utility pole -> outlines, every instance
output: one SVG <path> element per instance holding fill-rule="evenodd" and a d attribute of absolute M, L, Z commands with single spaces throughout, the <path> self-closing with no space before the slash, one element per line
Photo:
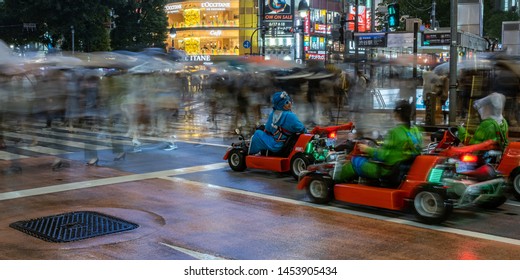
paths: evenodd
<path fill-rule="evenodd" d="M 457 68 L 458 48 L 457 44 L 458 30 L 458 21 L 457 17 L 458 9 L 458 0 L 451 0 L 451 14 L 450 19 L 451 33 L 450 56 L 449 67 L 450 65 L 449 84 L 449 126 L 456 126 L 456 114 L 457 106 L 456 102 L 457 100 L 456 96 L 457 92 Z"/>
<path fill-rule="evenodd" d="M 74 43 L 75 39 L 75 35 L 74 37 L 75 33 L 74 26 L 72 26 L 74 25 L 70 26 L 71 30 L 71 33 L 72 37 L 71 35 L 72 47 L 71 45 L 72 49 L 72 53 L 74 56 L 75 47 Z"/>
<path fill-rule="evenodd" d="M 359 16 L 359 0 L 356 0 L 355 3 L 355 15 L 354 30 L 354 34 L 357 34 L 359 30 L 358 22 Z M 359 53 L 358 44 L 358 40 L 354 40 L 355 44 L 355 68 L 356 74 L 359 69 L 359 64 L 358 59 Z M 353 36 L 354 38 L 358 38 L 359 37 Z"/>
<path fill-rule="evenodd" d="M 433 0 L 432 3 L 431 21 L 431 29 L 433 30 L 437 30 L 436 21 L 436 2 L 437 1 Z"/>

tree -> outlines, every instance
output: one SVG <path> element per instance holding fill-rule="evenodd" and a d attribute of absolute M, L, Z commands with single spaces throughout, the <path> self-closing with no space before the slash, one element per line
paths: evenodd
<path fill-rule="evenodd" d="M 484 26 L 484 36 L 493 39 L 498 39 L 502 43 L 502 22 L 507 21 L 518 21 L 520 16 L 516 13 L 511 11 L 504 12 L 506 11 L 494 11 L 489 17 L 485 17 Z"/>
<path fill-rule="evenodd" d="M 167 19 L 164 9 L 167 0 L 5 0 L 4 5 L 0 5 L 0 25 L 5 26 L 13 26 L 13 28 L 0 28 L 0 39 L 20 46 L 29 42 L 43 42 L 52 48 L 67 50 L 72 50 L 72 25 L 74 29 L 74 47 L 76 51 L 92 52 L 97 51 L 105 51 L 113 49 L 130 49 L 135 50 L 147 47 L 164 47 L 167 36 Z M 23 23 L 36 23 L 36 29 L 21 33 Z M 110 12 L 113 8 L 120 17 L 110 18 Z M 111 28 L 111 21 L 116 21 L 115 29 Z M 111 47 L 111 36 L 113 41 Z"/>
<path fill-rule="evenodd" d="M 114 5 L 114 11 L 117 16 L 115 19 L 116 27 L 111 33 L 112 49 L 122 49 L 135 51 L 150 47 L 165 48 L 165 42 L 167 38 L 168 25 L 166 13 L 164 7 L 167 1 L 165 0 L 137 0 L 131 1 L 119 0 L 115 0 L 111 3 Z"/>
<path fill-rule="evenodd" d="M 382 11 L 386 10 L 382 7 L 386 7 L 390 4 L 397 3 L 399 4 L 399 17 L 403 17 L 417 18 L 421 19 L 423 23 L 429 25 L 431 20 L 431 16 L 433 9 L 432 0 L 410 0 L 406 1 L 390 0 L 384 0 L 378 4 L 378 7 L 383 8 Z M 437 0 L 435 12 L 436 20 L 441 27 L 450 27 L 450 13 L 440 12 L 441 11 L 449 11 L 450 7 L 450 0 Z M 386 24 L 386 13 L 376 12 L 376 21 L 380 24 Z M 396 30 L 405 30 L 405 22 L 400 22 L 399 26 Z"/>

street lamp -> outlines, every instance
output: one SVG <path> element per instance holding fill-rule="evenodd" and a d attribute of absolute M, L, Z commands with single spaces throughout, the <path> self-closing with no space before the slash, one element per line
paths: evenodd
<path fill-rule="evenodd" d="M 169 34 L 170 37 L 172 41 L 171 40 L 172 46 L 172 51 L 174 48 L 174 40 L 177 34 L 177 33 L 176 29 L 172 26 L 170 29 Z"/>
<path fill-rule="evenodd" d="M 307 15 L 307 14 L 310 9 L 308 4 L 306 0 L 301 0 L 298 5 L 297 11 L 300 17 L 296 17 L 295 25 L 297 32 L 295 32 L 295 45 L 296 49 L 295 52 L 296 56 L 296 60 L 298 63 L 303 62 L 305 54 L 304 53 L 303 43 L 304 39 L 304 34 L 303 21 Z"/>

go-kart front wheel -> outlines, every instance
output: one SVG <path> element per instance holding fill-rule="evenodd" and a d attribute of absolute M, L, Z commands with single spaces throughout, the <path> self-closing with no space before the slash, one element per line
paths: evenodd
<path fill-rule="evenodd" d="M 240 172 L 244 171 L 247 167 L 246 165 L 244 151 L 239 149 L 235 149 L 230 152 L 230 153 L 228 157 L 228 163 L 232 170 L 239 172 Z"/>
<path fill-rule="evenodd" d="M 298 180 L 300 173 L 307 170 L 307 167 L 311 164 L 311 160 L 308 155 L 302 153 L 298 153 L 293 156 L 290 163 L 290 171 L 292 176 L 297 180 Z"/>
<path fill-rule="evenodd" d="M 318 204 L 326 204 L 333 200 L 333 189 L 334 183 L 332 179 L 327 178 L 317 175 L 310 175 L 311 179 L 306 187 L 306 192 L 311 201 Z"/>
<path fill-rule="evenodd" d="M 515 198 L 520 201 L 520 169 L 516 168 L 512 173 L 510 177 L 512 184 L 512 193 Z"/>
<path fill-rule="evenodd" d="M 440 223 L 444 221 L 448 218 L 451 213 L 453 208 L 450 204 L 446 204 L 443 197 L 438 193 L 426 190 L 420 190 L 416 195 L 413 202 L 414 210 L 417 217 L 422 221 L 428 224 L 436 224 Z"/>

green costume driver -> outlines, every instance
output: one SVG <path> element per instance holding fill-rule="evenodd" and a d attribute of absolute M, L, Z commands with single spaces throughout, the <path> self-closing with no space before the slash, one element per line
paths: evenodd
<path fill-rule="evenodd" d="M 397 119 L 400 123 L 394 128 L 389 131 L 382 146 L 378 148 L 374 148 L 363 144 L 358 144 L 359 150 L 367 156 L 355 156 L 341 168 L 340 181 L 350 181 L 355 178 L 360 176 L 365 178 L 376 179 L 390 174 L 394 165 L 414 158 L 421 153 L 423 140 L 421 132 L 416 126 L 411 126 L 411 118 L 412 106 L 406 101 L 403 100 L 396 103 L 394 114 Z"/>
<path fill-rule="evenodd" d="M 464 144 L 477 144 L 489 140 L 494 140 L 498 142 L 503 151 L 508 144 L 508 125 L 502 114 L 506 100 L 505 95 L 495 92 L 474 102 L 473 107 L 477 110 L 482 121 L 481 122 L 475 131 L 473 137 L 469 138 L 468 134 L 465 128 L 461 126 L 458 129 L 458 136 Z"/>

